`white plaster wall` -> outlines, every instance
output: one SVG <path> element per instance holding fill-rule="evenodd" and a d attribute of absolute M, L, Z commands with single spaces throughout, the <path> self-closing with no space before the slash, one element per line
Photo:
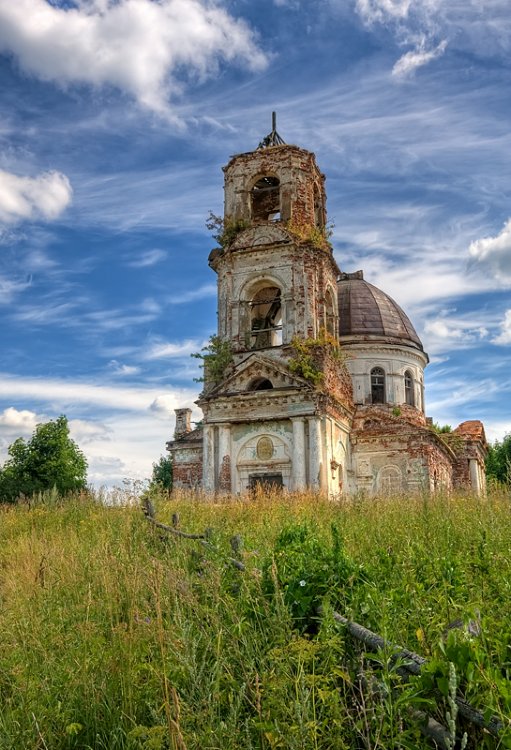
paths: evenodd
<path fill-rule="evenodd" d="M 249 475 L 254 474 L 269 474 L 282 473 L 284 485 L 287 489 L 292 489 L 291 483 L 292 465 L 292 425 L 290 420 L 283 420 L 279 421 L 263 422 L 233 425 L 231 432 L 231 444 L 233 463 L 233 492 L 242 493 L 248 489 Z M 270 437 L 274 446 L 274 453 L 271 459 L 262 461 L 257 457 L 257 443 L 261 437 Z"/>
<path fill-rule="evenodd" d="M 352 377 L 353 384 L 354 400 L 355 404 L 364 404 L 371 403 L 371 370 L 376 367 L 382 368 L 385 372 L 386 402 L 398 405 L 406 403 L 404 381 L 405 372 L 410 371 L 413 377 L 414 387 L 415 407 L 424 412 L 423 394 L 424 386 L 424 368 L 426 364 L 426 356 L 420 351 L 407 347 L 391 346 L 375 343 L 364 345 L 343 344 L 343 350 L 347 356 L 346 365 Z"/>
<path fill-rule="evenodd" d="M 340 495 L 349 491 L 349 474 L 350 466 L 349 443 L 349 433 L 346 427 L 340 424 L 334 419 L 330 417 L 326 417 L 323 422 L 324 436 L 324 446 L 325 466 L 324 479 L 329 497 L 336 500 Z"/>

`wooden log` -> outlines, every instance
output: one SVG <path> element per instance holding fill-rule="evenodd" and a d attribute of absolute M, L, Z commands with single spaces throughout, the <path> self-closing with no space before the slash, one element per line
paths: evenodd
<path fill-rule="evenodd" d="M 150 516 L 146 516 L 148 521 L 149 521 L 155 526 L 171 534 L 182 538 L 200 540 L 205 540 L 205 534 L 192 534 L 184 532 L 162 523 L 155 520 L 155 518 Z"/>
<path fill-rule="evenodd" d="M 213 529 L 209 528 L 202 534 L 197 534 L 187 533 L 166 524 L 161 523 L 155 519 L 155 514 L 154 507 L 149 499 L 144 498 L 142 506 L 144 514 L 147 520 L 156 527 L 173 535 L 185 539 L 198 540 L 204 546 L 213 550 L 213 546 L 209 541 L 212 537 L 213 533 Z M 244 563 L 231 557 L 226 557 L 227 561 L 234 567 L 242 572 L 246 570 Z"/>
<path fill-rule="evenodd" d="M 391 644 L 380 636 L 357 623 L 349 620 L 337 612 L 333 613 L 334 620 L 344 625 L 350 634 L 356 639 L 361 641 L 372 650 L 392 650 L 392 659 L 402 661 L 397 670 L 400 674 L 407 674 L 419 675 L 422 667 L 427 661 L 424 657 L 401 647 Z M 504 728 L 504 723 L 494 716 L 486 720 L 484 716 L 463 699 L 457 697 L 455 701 L 460 715 L 472 723 L 487 731 L 495 737 L 499 737 Z"/>

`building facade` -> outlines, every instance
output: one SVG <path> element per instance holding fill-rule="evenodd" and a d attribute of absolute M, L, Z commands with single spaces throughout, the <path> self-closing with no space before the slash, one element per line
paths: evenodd
<path fill-rule="evenodd" d="M 210 253 L 209 262 L 218 279 L 218 333 L 204 361 L 204 388 L 197 402 L 204 415 L 201 425 L 192 430 L 190 409 L 177 409 L 175 436 L 166 446 L 173 456 L 174 486 L 200 488 L 208 492 L 243 494 L 258 485 L 273 485 L 295 491 L 310 488 L 338 498 L 341 494 L 421 491 L 462 487 L 483 493 L 486 444 L 482 423 L 467 421 L 450 433 L 438 435 L 426 418 L 424 400 L 424 369 L 429 359 L 408 317 L 389 296 L 363 279 L 363 272 L 343 273 L 338 266 L 327 238 L 325 180 L 311 152 L 283 142 L 274 129 L 256 150 L 234 156 L 225 167 L 225 203 L 223 219 L 219 223 L 219 246 Z"/>

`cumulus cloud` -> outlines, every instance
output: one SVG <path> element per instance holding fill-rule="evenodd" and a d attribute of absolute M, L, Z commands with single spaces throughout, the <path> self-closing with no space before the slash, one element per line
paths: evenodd
<path fill-rule="evenodd" d="M 38 414 L 33 411 L 24 409 L 20 410 L 13 407 L 7 407 L 0 415 L 0 434 L 14 439 L 21 436 L 28 437 L 35 431 L 37 425 L 48 421 L 53 418 Z M 109 440 L 111 430 L 104 424 L 96 421 L 80 419 L 71 419 L 69 422 L 70 436 L 79 443 L 87 443 L 100 440 Z"/>
<path fill-rule="evenodd" d="M 152 403 L 150 407 L 151 411 L 159 418 L 166 419 L 174 415 L 174 410 L 176 408 L 176 400 L 170 395 L 164 395 L 156 398 Z"/>
<path fill-rule="evenodd" d="M 70 404 L 84 403 L 90 406 L 106 407 L 110 410 L 129 410 L 149 413 L 152 402 L 166 391 L 176 401 L 176 408 L 181 401 L 189 400 L 195 396 L 195 391 L 184 389 L 170 388 L 166 389 L 131 386 L 114 386 L 96 383 L 86 383 L 79 381 L 52 379 L 12 377 L 0 374 L 0 398 L 30 399 L 49 402 L 54 408 L 56 404 L 65 413 Z"/>
<path fill-rule="evenodd" d="M 509 219 L 499 234 L 495 236 L 484 237 L 471 243 L 469 247 L 469 255 L 477 261 L 486 265 L 497 280 L 507 284 L 511 283 L 511 219 Z"/>
<path fill-rule="evenodd" d="M 506 311 L 504 319 L 500 325 L 501 330 L 499 334 L 492 339 L 492 343 L 503 346 L 507 345 L 511 345 L 511 309 Z"/>
<path fill-rule="evenodd" d="M 7 224 L 13 224 L 25 220 L 43 219 L 48 220 L 56 219 L 70 203 L 72 198 L 72 189 L 68 178 L 62 173 L 55 171 L 50 171 L 33 178 L 15 175 L 6 171 L 0 170 L 0 222 Z"/>
<path fill-rule="evenodd" d="M 399 79 L 403 79 L 409 77 L 414 73 L 416 69 L 425 65 L 441 56 L 444 52 L 447 45 L 447 41 L 443 40 L 435 47 L 429 50 L 425 49 L 425 41 L 424 39 L 415 50 L 406 52 L 394 65 L 392 71 L 392 75 Z"/>
<path fill-rule="evenodd" d="M 183 73 L 203 79 L 215 72 L 220 62 L 239 62 L 254 70 L 262 69 L 267 61 L 247 23 L 234 18 L 215 1 L 201 0 L 76 0 L 71 7 L 59 7 L 45 0 L 0 0 L 0 49 L 15 56 L 24 71 L 41 79 L 63 85 L 81 83 L 97 86 L 111 85 L 131 95 L 143 106 L 161 114 L 169 115 L 168 98 L 182 90 Z"/>
<path fill-rule="evenodd" d="M 70 435 L 79 445 L 99 441 L 107 441 L 111 439 L 110 435 L 112 431 L 108 426 L 100 422 L 80 419 L 70 419 L 69 424 Z"/>
<path fill-rule="evenodd" d="M 20 436 L 25 436 L 30 434 L 34 431 L 37 424 L 41 421 L 35 412 L 27 410 L 18 410 L 12 407 L 8 407 L 0 415 L 0 431 L 4 434 Z"/>
<path fill-rule="evenodd" d="M 424 342 L 428 353 L 434 356 L 443 355 L 452 351 L 470 348 L 488 337 L 488 329 L 483 325 L 474 324 L 474 320 L 465 320 L 453 317 L 449 319 L 445 317 L 440 317 L 425 322 L 424 329 Z"/>
<path fill-rule="evenodd" d="M 483 325 L 475 328 L 466 328 L 458 326 L 443 319 L 437 319 L 437 320 L 425 322 L 425 332 L 440 338 L 445 339 L 465 341 L 471 341 L 483 338 L 488 334 L 488 330 Z"/>

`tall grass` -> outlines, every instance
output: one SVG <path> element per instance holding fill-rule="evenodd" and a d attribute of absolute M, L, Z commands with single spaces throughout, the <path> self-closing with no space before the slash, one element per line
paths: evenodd
<path fill-rule="evenodd" d="M 459 687 L 478 708 L 496 713 L 506 723 L 511 711 L 511 520 L 508 496 L 495 494 L 483 500 L 467 497 L 388 498 L 331 504 L 314 495 L 262 496 L 249 501 L 231 497 L 212 501 L 185 493 L 157 503 L 157 517 L 165 523 L 177 512 L 184 530 L 197 532 L 212 529 L 209 546 L 168 536 L 147 523 L 138 507 L 110 507 L 86 498 L 37 505 L 0 508 L 0 748 L 15 750 L 75 748 L 209 750 L 368 748 L 428 748 L 405 709 L 419 703 L 429 681 L 442 688 L 449 662 L 455 664 Z M 283 583 L 279 541 L 284 530 L 300 528 L 308 541 L 285 564 L 300 570 L 297 596 L 321 576 L 321 549 L 332 549 L 332 524 L 342 541 L 342 554 L 349 563 L 343 580 L 336 576 L 323 619 L 310 628 L 295 620 L 288 600 L 292 582 Z M 329 606 L 340 608 L 344 615 L 433 660 L 424 685 L 404 686 L 384 653 L 371 660 L 359 653 L 329 614 Z M 228 564 L 232 535 L 243 536 L 245 573 Z M 448 627 L 457 619 L 479 618 L 481 633 L 475 638 Z M 480 734 L 469 738 L 473 747 L 511 747 L 511 741 Z M 383 663 L 371 689 L 376 661 Z"/>

